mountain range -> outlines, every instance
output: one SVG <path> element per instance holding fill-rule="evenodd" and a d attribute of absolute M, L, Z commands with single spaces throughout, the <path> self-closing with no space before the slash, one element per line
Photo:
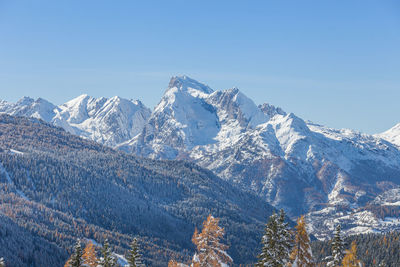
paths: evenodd
<path fill-rule="evenodd" d="M 71 133 L 141 157 L 160 160 L 182 160 L 192 162 L 211 171 L 217 176 L 251 194 L 255 194 L 277 208 L 284 208 L 293 219 L 304 213 L 310 221 L 309 228 L 315 236 L 322 239 L 327 237 L 333 230 L 335 224 L 342 223 L 345 233 L 350 234 L 400 229 L 400 221 L 396 218 L 400 210 L 400 200 L 397 193 L 400 187 L 400 125 L 396 126 L 384 133 L 372 135 L 346 129 L 334 129 L 307 121 L 270 104 L 257 105 L 236 88 L 225 90 L 215 90 L 186 76 L 172 77 L 158 105 L 152 111 L 137 100 L 128 100 L 117 97 L 109 98 L 94 98 L 84 94 L 64 104 L 56 106 L 43 99 L 23 98 L 16 103 L 0 102 L 0 112 L 20 116 L 39 118 L 53 125 L 61 127 Z"/>

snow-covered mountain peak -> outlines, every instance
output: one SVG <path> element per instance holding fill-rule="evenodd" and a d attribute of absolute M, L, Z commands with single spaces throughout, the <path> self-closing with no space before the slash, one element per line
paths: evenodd
<path fill-rule="evenodd" d="M 293 153 L 303 156 L 307 154 L 307 151 L 309 147 L 309 143 L 299 141 L 304 140 L 308 137 L 312 136 L 311 132 L 304 120 L 303 120 L 292 113 L 290 113 L 286 115 L 275 116 L 269 123 L 273 126 L 277 140 L 279 140 L 280 146 L 284 150 L 286 155 L 290 155 L 293 156 Z"/>
<path fill-rule="evenodd" d="M 58 108 L 56 106 L 46 100 L 42 98 L 37 98 L 30 106 L 31 112 L 30 116 L 36 118 L 41 119 L 47 122 L 50 122 L 52 118 L 55 114 L 55 110 Z"/>
<path fill-rule="evenodd" d="M 60 126 L 71 132 L 96 141 L 109 146 L 116 146 L 136 136 L 143 128 L 150 115 L 151 111 L 141 103 L 129 100 L 116 96 L 109 98 L 95 98 L 84 94 L 60 106 L 60 110 L 53 119 L 53 124 Z"/>
<path fill-rule="evenodd" d="M 39 98 L 35 100 L 29 97 L 23 97 L 15 103 L 9 103 L 3 100 L 0 104 L 0 111 L 5 113 L 17 116 L 27 116 L 36 118 L 41 119 L 47 122 L 50 122 L 51 118 L 55 115 L 54 111 L 56 107 L 45 99 Z"/>
<path fill-rule="evenodd" d="M 290 112 L 289 114 L 284 115 L 285 120 L 288 122 L 289 122 L 289 127 L 293 128 L 300 131 L 308 133 L 310 131 L 305 121 L 302 119 L 296 116 L 294 113 Z"/>
<path fill-rule="evenodd" d="M 91 105 L 95 100 L 96 99 L 86 94 L 83 94 L 61 105 L 61 116 L 66 120 L 71 123 L 77 124 L 81 123 L 89 117 L 88 111 L 88 107 L 93 106 Z"/>
<path fill-rule="evenodd" d="M 280 107 L 276 107 L 273 105 L 267 103 L 263 103 L 263 104 L 258 106 L 264 113 L 270 117 L 274 117 L 276 115 L 286 115 L 286 112 L 282 109 Z"/>
<path fill-rule="evenodd" d="M 242 93 L 237 87 L 222 91 L 216 91 L 208 96 L 206 101 L 218 109 L 218 113 L 220 118 L 223 122 L 234 121 L 238 122 L 241 127 L 246 128 L 248 127 L 253 128 L 260 124 L 265 123 L 270 118 L 262 112 L 255 104 L 254 102 Z"/>
<path fill-rule="evenodd" d="M 17 101 L 16 105 L 24 105 L 24 106 L 32 104 L 34 101 L 34 99 L 30 97 L 25 96 L 23 97 Z"/>
<path fill-rule="evenodd" d="M 253 101 L 242 93 L 236 88 L 231 89 L 235 92 L 236 92 L 235 96 L 233 100 L 236 102 L 244 116 L 249 122 L 249 126 L 251 127 L 255 127 L 260 124 L 264 123 L 270 118 L 264 114 L 256 105 Z"/>
<path fill-rule="evenodd" d="M 197 105 L 201 102 L 204 102 L 203 98 L 207 98 L 213 91 L 211 88 L 186 76 L 175 76 L 171 78 L 169 85 L 162 98 L 158 105 L 155 107 L 154 112 L 156 114 L 166 112 L 170 114 L 174 113 L 174 114 L 185 113 L 185 107 L 190 108 Z"/>
<path fill-rule="evenodd" d="M 209 112 L 213 113 L 218 112 L 219 119 L 224 120 L 237 120 L 242 127 L 255 127 L 260 124 L 265 123 L 269 118 L 252 100 L 247 97 L 236 87 L 222 91 L 215 91 L 209 87 L 186 76 L 181 76 L 177 77 L 172 77 L 169 86 L 162 99 L 155 109 L 155 114 L 165 112 L 173 115 L 178 121 L 182 122 L 187 119 L 191 120 L 199 116 L 192 116 L 188 110 L 198 113 L 204 111 L 205 113 Z M 186 114 L 182 117 L 180 114 Z M 193 107 L 198 106 L 198 108 Z"/>
<path fill-rule="evenodd" d="M 38 118 L 57 126 L 62 127 L 71 133 L 85 137 L 106 145 L 114 147 L 132 138 L 141 132 L 151 113 L 152 112 L 139 101 L 132 101 L 117 96 L 110 98 L 95 98 L 86 94 L 83 94 L 59 106 L 56 106 L 44 99 L 40 98 L 34 100 L 28 97 L 24 97 L 14 104 L 3 101 L 0 104 L 0 111 L 12 115 Z"/>
<path fill-rule="evenodd" d="M 108 100 L 115 101 L 121 101 L 122 99 L 125 100 L 127 99 L 124 99 L 119 96 L 114 96 L 112 97 Z"/>
<path fill-rule="evenodd" d="M 400 123 L 399 123 L 395 125 L 395 126 L 388 130 L 382 133 L 374 135 L 380 138 L 384 139 L 398 146 L 400 146 Z"/>
<path fill-rule="evenodd" d="M 143 107 L 146 106 L 138 99 L 132 99 L 130 100 L 134 105 L 138 106 Z"/>
<path fill-rule="evenodd" d="M 97 116 L 101 116 L 102 113 L 111 112 L 119 112 L 128 118 L 131 116 L 133 116 L 135 112 L 144 109 L 149 113 L 150 111 L 139 101 L 134 101 L 119 97 L 120 96 L 115 96 L 109 99 L 105 99 L 105 101 L 101 109 L 99 109 L 96 115 Z"/>
<path fill-rule="evenodd" d="M 63 104 L 63 106 L 74 106 L 79 105 L 84 102 L 87 102 L 88 99 L 91 98 L 93 98 L 87 94 L 81 94 L 83 95 L 79 95 L 79 96 L 72 99 Z"/>
<path fill-rule="evenodd" d="M 167 91 L 171 89 L 175 88 L 181 91 L 187 91 L 191 92 L 196 91 L 199 93 L 209 94 L 213 92 L 213 90 L 208 86 L 188 77 L 189 76 L 183 75 L 185 76 L 175 76 L 171 78 Z"/>

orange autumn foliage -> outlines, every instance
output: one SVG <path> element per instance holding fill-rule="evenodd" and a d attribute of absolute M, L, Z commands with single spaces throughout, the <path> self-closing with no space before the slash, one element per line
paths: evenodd
<path fill-rule="evenodd" d="M 221 263 L 225 263 L 227 264 L 232 263 L 231 257 L 225 252 L 228 248 L 228 246 L 224 244 L 220 243 L 220 239 L 224 236 L 224 229 L 219 226 L 218 227 L 219 219 L 209 215 L 206 221 L 204 221 L 203 226 L 201 233 L 199 233 L 196 228 L 192 241 L 197 247 L 197 252 L 193 259 L 192 264 L 193 267 L 198 267 L 221 266 Z"/>

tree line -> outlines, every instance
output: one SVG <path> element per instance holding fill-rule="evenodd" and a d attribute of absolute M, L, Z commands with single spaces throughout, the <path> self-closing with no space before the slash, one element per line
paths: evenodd
<path fill-rule="evenodd" d="M 101 249 L 101 255 L 98 259 L 94 244 L 91 242 L 88 243 L 84 249 L 82 249 L 82 244 L 79 238 L 74 247 L 74 252 L 67 261 L 63 267 L 112 267 L 121 266 L 117 264 L 117 259 L 116 255 L 112 251 L 110 245 L 106 239 Z M 137 238 L 134 238 L 131 243 L 130 248 L 128 252 L 127 262 L 126 267 L 141 267 L 145 266 L 142 261 L 142 256 L 140 252 Z"/>
<path fill-rule="evenodd" d="M 289 227 L 284 210 L 282 208 L 279 213 L 273 213 L 269 218 L 265 226 L 264 233 L 261 240 L 261 250 L 258 256 L 258 260 L 254 265 L 257 267 L 317 267 L 321 266 L 332 267 L 360 267 L 364 266 L 357 256 L 357 246 L 354 240 L 348 249 L 345 248 L 345 243 L 341 231 L 341 226 L 337 224 L 331 243 L 331 253 L 322 260 L 315 260 L 312 253 L 310 237 L 307 231 L 307 226 L 304 216 L 299 217 L 296 225 L 293 230 Z M 222 242 L 225 233 L 224 228 L 219 226 L 219 219 L 209 215 L 207 219 L 203 222 L 203 226 L 200 233 L 196 228 L 192 238 L 192 241 L 196 248 L 196 252 L 193 256 L 191 261 L 187 263 L 181 263 L 172 258 L 169 262 L 167 267 L 225 267 L 233 264 L 233 260 L 227 253 L 228 246 Z M 65 267 L 113 267 L 117 266 L 117 259 L 115 255 L 111 250 L 110 246 L 107 240 L 103 244 L 100 257 L 97 257 L 94 244 L 89 242 L 83 250 L 80 239 L 75 243 L 74 252 L 66 262 Z M 127 255 L 127 267 L 140 267 L 145 266 L 142 257 L 137 238 L 133 238 L 130 248 Z M 378 266 L 386 266 L 381 264 Z"/>

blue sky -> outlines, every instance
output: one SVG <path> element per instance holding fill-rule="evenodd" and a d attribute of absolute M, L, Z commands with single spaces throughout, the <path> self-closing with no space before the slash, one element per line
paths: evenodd
<path fill-rule="evenodd" d="M 44 98 L 56 104 L 60 104 L 83 93 L 98 97 L 118 95 L 122 97 L 140 99 L 151 108 L 157 104 L 165 89 L 171 76 L 184 74 L 203 82 L 215 89 L 226 89 L 236 86 L 258 104 L 266 102 L 276 105 L 305 119 L 337 128 L 351 128 L 369 133 L 382 132 L 400 121 L 400 1 L 100 1 L 40 1 L 0 1 L 0 99 L 15 101 L 25 95 Z"/>

